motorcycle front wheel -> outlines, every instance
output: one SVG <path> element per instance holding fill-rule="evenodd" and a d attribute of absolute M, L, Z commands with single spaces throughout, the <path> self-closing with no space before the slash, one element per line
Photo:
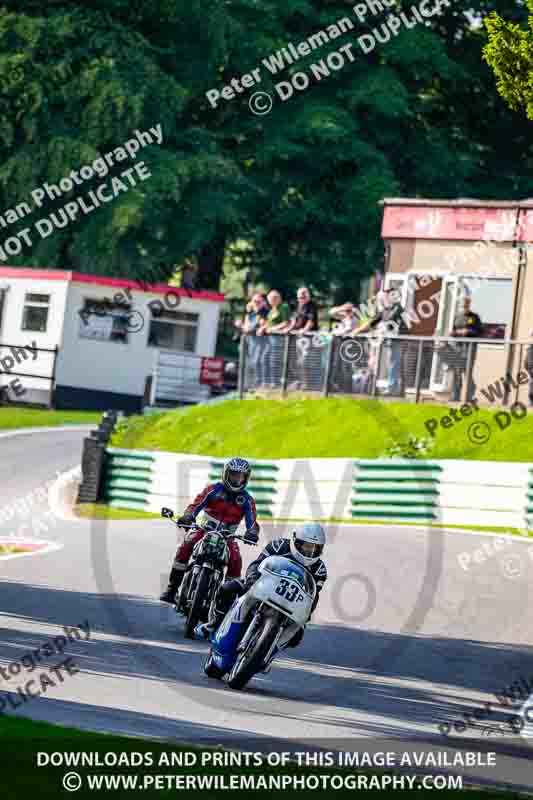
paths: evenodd
<path fill-rule="evenodd" d="M 264 663 L 265 658 L 272 646 L 274 641 L 278 634 L 280 626 L 277 614 L 266 618 L 263 628 L 255 642 L 251 642 L 244 652 L 240 655 L 230 673 L 228 680 L 228 685 L 234 689 L 242 689 L 256 673 L 260 671 Z"/>
<path fill-rule="evenodd" d="M 208 592 L 209 584 L 212 573 L 203 567 L 197 580 L 194 595 L 191 601 L 189 611 L 186 622 L 185 633 L 186 638 L 194 639 L 194 630 L 201 620 L 202 616 L 202 612 Z"/>

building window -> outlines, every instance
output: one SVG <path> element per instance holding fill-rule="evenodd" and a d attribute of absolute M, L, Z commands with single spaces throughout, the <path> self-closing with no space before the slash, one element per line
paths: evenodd
<path fill-rule="evenodd" d="M 80 338 L 106 341 L 127 343 L 129 339 L 129 332 L 131 305 L 126 303 L 114 303 L 108 300 L 102 300 L 86 298 L 83 307 L 79 313 L 79 324 L 78 329 Z"/>
<path fill-rule="evenodd" d="M 199 314 L 166 310 L 159 314 L 153 314 L 150 323 L 148 345 L 164 349 L 186 352 L 196 352 L 196 346 Z"/>
<path fill-rule="evenodd" d="M 503 339 L 510 334 L 513 309 L 513 284 L 512 279 L 507 279 L 464 277 L 460 279 L 456 313 L 461 312 L 462 298 L 466 295 L 472 298 L 472 310 L 479 315 L 484 327 L 483 338 L 496 339 Z"/>
<path fill-rule="evenodd" d="M 36 332 L 46 332 L 49 308 L 50 295 L 46 294 L 26 293 L 22 320 L 22 330 Z"/>

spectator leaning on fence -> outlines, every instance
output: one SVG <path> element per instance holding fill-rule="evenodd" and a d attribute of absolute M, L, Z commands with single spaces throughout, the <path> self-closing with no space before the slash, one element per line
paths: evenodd
<path fill-rule="evenodd" d="M 332 371 L 333 391 L 351 392 L 352 388 L 352 365 L 349 360 L 341 357 L 340 341 L 333 342 L 335 348 Z M 348 302 L 342 305 L 333 307 L 329 313 L 330 317 L 338 322 L 333 329 L 333 335 L 340 338 L 351 335 L 358 325 L 358 320 L 355 314 L 355 308 L 352 303 Z"/>
<path fill-rule="evenodd" d="M 310 292 L 307 287 L 299 287 L 297 294 L 298 305 L 287 328 L 287 332 L 298 336 L 318 330 L 318 312 L 316 304 L 312 301 Z M 312 388 L 315 383 L 313 371 L 313 349 L 309 337 L 308 341 L 303 342 L 301 347 L 297 348 L 297 360 L 299 380 L 292 384 L 290 388 Z"/>
<path fill-rule="evenodd" d="M 358 327 L 358 320 L 355 314 L 355 308 L 353 304 L 349 302 L 332 308 L 329 313 L 331 317 L 337 321 L 337 325 L 335 326 L 333 331 L 334 335 L 345 336 L 353 332 Z"/>
<path fill-rule="evenodd" d="M 298 307 L 294 313 L 287 329 L 287 333 L 293 333 L 302 334 L 318 330 L 318 312 L 316 304 L 312 301 L 310 292 L 307 287 L 301 287 L 297 293 Z"/>
<path fill-rule="evenodd" d="M 290 309 L 283 301 L 280 291 L 272 290 L 268 293 L 267 298 L 270 309 L 264 324 L 264 332 L 270 335 L 270 376 L 272 383 L 272 388 L 281 386 L 281 380 L 284 338 L 280 335 L 286 333 L 289 326 L 290 316 Z"/>
<path fill-rule="evenodd" d="M 242 328 L 247 337 L 248 347 L 248 362 L 254 373 L 254 384 L 256 389 L 270 382 L 270 364 L 268 354 L 268 339 L 262 335 L 264 327 L 269 311 L 269 307 L 261 293 L 255 293 L 247 307 L 247 313 Z"/>
<path fill-rule="evenodd" d="M 402 340 L 394 337 L 402 337 L 407 333 L 408 329 L 404 319 L 405 311 L 399 300 L 397 290 L 386 289 L 379 292 L 377 296 L 378 311 L 371 319 L 360 325 L 354 330 L 352 335 L 356 336 L 376 328 L 385 337 L 384 346 L 384 354 L 387 373 L 387 387 L 384 393 L 391 394 L 403 394 L 404 388 L 404 378 Z"/>
<path fill-rule="evenodd" d="M 470 351 L 470 379 L 467 394 L 467 403 L 474 399 L 477 387 L 473 379 L 473 373 L 477 352 L 477 344 L 473 343 L 469 345 L 465 343 L 457 347 L 462 359 L 452 369 L 454 375 L 452 401 L 460 402 L 464 376 L 468 367 L 468 359 Z M 472 301 L 470 295 L 465 295 L 463 299 L 463 310 L 455 317 L 452 336 L 462 338 L 482 338 L 484 327 L 480 317 L 471 309 Z"/>

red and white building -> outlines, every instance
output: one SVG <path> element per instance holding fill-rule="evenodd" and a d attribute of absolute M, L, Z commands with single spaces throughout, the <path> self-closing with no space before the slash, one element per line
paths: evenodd
<path fill-rule="evenodd" d="M 120 409 L 127 412 L 140 411 L 150 394 L 150 380 L 157 374 L 161 359 L 172 366 L 173 385 L 169 394 L 179 402 L 194 402 L 210 392 L 208 386 L 200 384 L 202 357 L 214 357 L 217 339 L 219 315 L 224 296 L 215 292 L 187 290 L 162 284 L 144 286 L 135 281 L 59 270 L 0 267 L 0 360 L 13 353 L 12 348 L 23 348 L 31 345 L 40 349 L 36 358 L 21 358 L 9 373 L 0 373 L 1 385 L 8 384 L 16 372 L 23 373 L 20 382 L 25 390 L 22 402 L 47 402 L 53 378 L 55 407 L 66 409 Z M 182 396 L 176 395 L 178 385 L 182 386 Z"/>
<path fill-rule="evenodd" d="M 386 198 L 381 202 L 384 208 L 382 235 L 386 249 L 385 285 L 400 291 L 404 308 L 412 312 L 422 308 L 430 309 L 411 326 L 409 333 L 420 336 L 451 336 L 454 319 L 465 295 L 471 296 L 473 309 L 482 319 L 486 342 L 481 345 L 476 361 L 474 378 L 477 386 L 486 386 L 507 373 L 520 371 L 533 326 L 533 265 L 531 261 L 533 242 L 533 201 L 434 200 L 401 198 Z M 445 371 L 436 351 L 432 358 L 428 387 L 435 395 L 446 389 Z M 527 403 L 528 386 L 519 386 L 517 397 Z M 511 343 L 517 340 L 525 344 L 513 348 Z"/>

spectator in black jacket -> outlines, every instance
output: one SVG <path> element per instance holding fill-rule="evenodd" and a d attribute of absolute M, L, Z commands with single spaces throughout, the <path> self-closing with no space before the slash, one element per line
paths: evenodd
<path fill-rule="evenodd" d="M 477 352 L 477 343 L 468 344 L 464 343 L 457 347 L 458 353 L 461 357 L 456 366 L 452 367 L 454 375 L 452 401 L 460 402 L 464 376 L 468 368 L 469 353 L 471 353 L 470 370 L 470 379 L 466 399 L 468 403 L 474 399 L 477 387 L 473 379 L 473 374 Z M 464 296 L 463 301 L 463 310 L 455 317 L 452 335 L 462 339 L 479 338 L 483 336 L 484 327 L 479 315 L 472 311 L 472 301 L 470 296 Z"/>
<path fill-rule="evenodd" d="M 320 375 L 315 375 L 317 364 L 313 356 L 317 357 L 312 348 L 312 336 L 305 337 L 304 334 L 310 334 L 318 330 L 318 309 L 311 297 L 311 293 L 307 287 L 300 287 L 297 292 L 298 305 L 287 327 L 286 332 L 301 337 L 296 343 L 297 347 L 297 367 L 300 379 L 292 384 L 289 388 L 294 389 L 302 388 L 307 389 L 318 389 L 320 385 Z"/>

